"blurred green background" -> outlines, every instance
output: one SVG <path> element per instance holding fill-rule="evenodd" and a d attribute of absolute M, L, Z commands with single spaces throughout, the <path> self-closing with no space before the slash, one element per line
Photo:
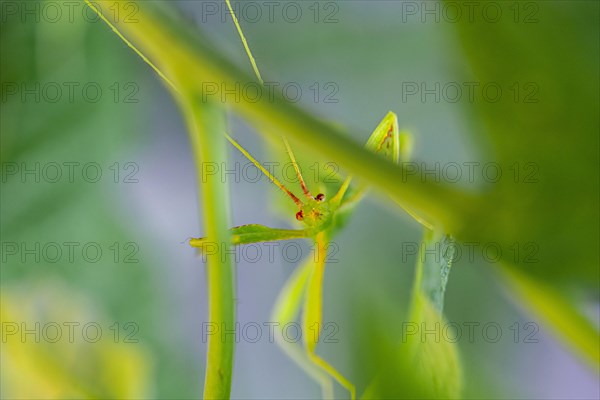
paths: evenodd
<path fill-rule="evenodd" d="M 52 1 L 1 2 L 1 135 L 2 189 L 0 196 L 2 320 L 1 391 L 2 398 L 200 398 L 202 391 L 206 346 L 202 335 L 207 321 L 203 262 L 184 240 L 200 235 L 195 167 L 180 114 L 157 76 L 84 6 Z M 240 19 L 265 80 L 301 87 L 300 105 L 361 135 L 354 139 L 363 143 L 388 110 L 397 112 L 402 127 L 415 135 L 414 159 L 429 163 L 487 161 L 489 144 L 479 132 L 487 128 L 476 108 L 486 101 L 477 89 L 474 100 L 406 94 L 407 85 L 479 82 L 458 38 L 457 24 L 448 19 L 446 2 L 341 1 L 337 2 L 282 2 L 270 19 L 263 2 L 239 2 Z M 457 342 L 463 362 L 465 398 L 599 398 L 598 372 L 574 355 L 502 285 L 493 265 L 476 252 L 473 261 L 464 257 L 454 265 L 446 295 L 445 317 L 463 327 L 463 337 Z M 320 344 L 318 352 L 363 389 L 369 382 L 385 342 L 399 339 L 409 300 L 415 260 L 400 244 L 420 241 L 420 227 L 385 199 L 372 196 L 360 206 L 346 229 L 336 238 L 338 263 L 328 265 L 324 290 L 324 320 L 335 323 L 337 342 Z M 318 387 L 269 340 L 266 327 L 256 344 L 241 335 L 236 352 L 232 398 L 319 398 Z M 280 244 L 271 258 L 265 245 L 257 262 L 242 259 L 237 266 L 237 309 L 240 326 L 267 323 L 276 295 L 297 263 L 285 257 Z M 257 183 L 230 174 L 234 225 L 256 223 L 289 228 L 293 217 L 272 204 L 284 200 L 264 178 Z M 222 2 L 181 1 L 172 3 L 241 66 L 249 66 L 241 44 Z M 496 2 L 514 27 L 527 23 L 537 33 L 558 28 L 545 15 L 564 9 L 565 26 L 579 25 L 577 7 L 589 7 L 583 29 L 598 12 L 597 2 L 552 2 L 534 3 Z M 251 128 L 231 114 L 230 131 L 260 161 L 279 159 Z M 598 325 L 598 281 L 584 289 L 569 287 L 584 312 Z M 598 69 L 597 28 L 581 34 L 587 37 L 593 68 Z M 497 343 L 485 336 L 480 328 L 491 322 L 503 329 Z M 303 13 L 296 23 L 281 11 L 290 3 Z M 231 169 L 247 163 L 237 152 L 231 151 Z M 70 341 L 65 323 L 74 322 L 74 340 Z M 473 341 L 467 337 L 467 324 L 475 324 Z M 513 68 L 512 60 L 499 59 L 490 61 Z M 474 13 L 475 23 L 489 23 L 481 13 Z M 308 153 L 299 158 L 326 164 Z M 52 344 L 57 323 L 63 335 Z M 382 340 L 374 344 L 366 339 L 369 333 Z M 303 253 L 308 255 L 308 244 L 298 241 Z M 544 86 L 535 97 L 544 103 Z M 54 180 L 57 164 L 62 177 Z M 590 117 L 597 128 L 598 114 Z M 520 336 L 515 344 L 515 326 Z"/>

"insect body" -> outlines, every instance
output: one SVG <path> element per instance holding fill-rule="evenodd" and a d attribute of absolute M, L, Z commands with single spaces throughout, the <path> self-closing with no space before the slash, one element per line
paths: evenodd
<path fill-rule="evenodd" d="M 262 171 L 284 192 L 288 195 L 298 208 L 294 218 L 302 223 L 303 229 L 279 229 L 256 224 L 239 226 L 231 229 L 233 243 L 239 245 L 260 242 L 305 238 L 314 240 L 314 257 L 310 257 L 294 273 L 281 291 L 273 311 L 273 317 L 280 327 L 294 321 L 302 309 L 303 348 L 280 340 L 279 344 L 301 367 L 321 384 L 324 397 L 332 397 L 331 376 L 350 392 L 351 398 L 355 399 L 355 387 L 342 374 L 315 353 L 316 346 L 319 339 L 322 316 L 322 285 L 327 249 L 335 232 L 340 229 L 358 201 L 363 197 L 366 189 L 365 185 L 355 188 L 351 187 L 352 177 L 346 178 L 333 196 L 329 197 L 322 193 L 313 196 L 304 181 L 289 145 L 285 142 L 291 160 L 295 168 L 303 193 L 302 199 L 294 194 L 270 173 L 233 138 L 228 137 L 231 143 Z M 396 162 L 405 157 L 408 150 L 406 134 L 400 134 L 396 115 L 390 111 L 375 129 L 366 144 L 366 148 Z M 189 241 L 192 246 L 202 248 L 208 239 L 200 238 Z"/>
<path fill-rule="evenodd" d="M 303 194 L 303 200 L 294 194 L 266 169 L 234 139 L 227 135 L 228 140 L 297 205 L 295 219 L 303 224 L 303 229 L 286 229 L 272 228 L 256 224 L 235 227 L 231 229 L 233 244 L 239 245 L 260 242 L 305 238 L 314 240 L 314 257 L 309 257 L 292 275 L 279 294 L 272 313 L 272 320 L 278 322 L 277 326 L 282 327 L 296 320 L 302 310 L 301 320 L 303 347 L 282 340 L 284 334 L 276 335 L 278 344 L 290 357 L 321 385 L 323 398 L 334 398 L 331 377 L 350 392 L 350 397 L 354 400 L 356 396 L 355 386 L 332 366 L 315 353 L 321 330 L 322 312 L 322 286 L 328 247 L 333 236 L 343 225 L 356 204 L 363 196 L 367 188 L 364 184 L 356 188 L 351 188 L 352 177 L 347 177 L 334 195 L 330 197 L 322 192 L 313 197 L 303 178 L 293 152 L 286 139 L 282 138 L 288 155 L 297 175 Z M 410 136 L 400 133 L 396 114 L 389 111 L 370 136 L 365 146 L 369 150 L 379 154 L 397 164 L 401 158 L 406 160 L 410 151 Z M 258 80 L 263 83 L 260 73 L 229 0 L 225 0 L 252 66 Z M 207 239 L 202 238 L 189 240 L 192 246 L 202 248 Z"/>
<path fill-rule="evenodd" d="M 283 140 L 299 180 L 304 200 L 302 200 L 287 188 L 239 144 L 226 134 L 227 139 L 277 186 L 293 200 L 297 207 L 295 219 L 301 222 L 303 229 L 282 229 L 253 224 L 235 227 L 231 229 L 232 244 L 239 245 L 261 242 L 304 238 L 314 240 L 314 257 L 308 257 L 301 266 L 297 268 L 282 289 L 275 304 L 272 315 L 272 320 L 282 327 L 296 320 L 301 311 L 301 319 L 303 347 L 283 341 L 284 334 L 275 335 L 277 342 L 285 352 L 290 357 L 321 385 L 324 398 L 333 398 L 332 378 L 349 391 L 352 399 L 356 399 L 356 391 L 354 385 L 315 352 L 321 330 L 322 312 L 322 285 L 326 260 L 326 253 L 331 239 L 343 225 L 357 203 L 364 196 L 366 185 L 351 188 L 352 177 L 347 177 L 332 197 L 323 192 L 313 196 L 304 182 L 292 151 L 285 138 Z M 365 146 L 369 150 L 379 154 L 395 163 L 407 159 L 410 151 L 410 136 L 399 133 L 397 117 L 394 113 L 389 112 L 371 134 Z M 86 3 L 147 63 L 148 63 L 169 86 L 179 93 L 178 88 L 168 79 L 166 75 L 125 38 L 114 25 L 99 12 L 91 3 Z M 263 84 L 261 77 L 229 0 L 225 0 L 258 79 Z M 201 249 L 208 243 L 208 238 L 194 238 L 189 241 L 191 246 Z M 430 224 L 410 211 L 406 210 L 426 227 L 431 228 Z"/>

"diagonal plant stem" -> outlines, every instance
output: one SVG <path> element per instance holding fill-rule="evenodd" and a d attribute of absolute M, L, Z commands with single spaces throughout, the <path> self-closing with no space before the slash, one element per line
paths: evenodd
<path fill-rule="evenodd" d="M 399 167 L 366 150 L 359 144 L 351 140 L 338 129 L 287 101 L 279 93 L 272 96 L 261 96 L 259 100 L 251 102 L 239 93 L 239 101 L 232 102 L 231 106 L 253 124 L 260 127 L 259 132 L 275 137 L 286 136 L 295 144 L 338 162 L 344 169 L 391 196 L 402 207 L 421 211 L 428 219 L 444 226 L 446 231 L 461 231 L 463 216 L 475 208 L 480 198 L 451 187 L 431 182 L 422 182 L 421 177 L 412 174 L 403 167 Z M 139 9 L 136 23 L 113 22 L 129 41 L 143 51 L 169 79 L 176 80 L 178 88 L 195 89 L 205 98 L 221 101 L 221 91 L 236 88 L 240 92 L 247 85 L 261 84 L 234 65 L 200 35 L 185 23 L 175 11 L 162 2 L 133 1 Z M 101 0 L 93 3 L 107 8 L 116 4 L 110 0 Z"/>

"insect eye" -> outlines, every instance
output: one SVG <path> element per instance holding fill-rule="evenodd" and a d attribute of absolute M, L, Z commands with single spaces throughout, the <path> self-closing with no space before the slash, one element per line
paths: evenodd
<path fill-rule="evenodd" d="M 302 221 L 304 218 L 304 214 L 302 210 L 301 210 L 296 213 L 296 218 L 298 221 Z"/>
<path fill-rule="evenodd" d="M 314 198 L 318 201 L 323 201 L 325 199 L 325 195 L 321 193 L 320 193 Z"/>

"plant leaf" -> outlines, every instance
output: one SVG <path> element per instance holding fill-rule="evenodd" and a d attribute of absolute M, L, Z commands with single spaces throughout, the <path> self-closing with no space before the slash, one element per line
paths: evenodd
<path fill-rule="evenodd" d="M 407 336 L 407 345 L 411 356 L 410 360 L 417 365 L 417 378 L 430 390 L 435 398 L 460 398 L 462 384 L 461 380 L 462 373 L 456 345 L 442 336 L 447 323 L 442 313 L 444 293 L 453 259 L 452 246 L 452 241 L 448 236 L 435 233 L 427 229 L 419 252 L 414 285 L 414 291 L 409 319 L 410 323 L 419 330 L 417 334 Z M 422 335 L 426 330 L 433 331 L 435 335 Z"/>
<path fill-rule="evenodd" d="M 531 22 L 504 17 L 497 23 L 470 23 L 464 20 L 457 25 L 462 43 L 478 82 L 495 82 L 502 86 L 515 88 L 516 93 L 507 93 L 497 102 L 481 102 L 476 109 L 483 120 L 496 161 L 510 177 L 505 177 L 495 184 L 486 201 L 476 213 L 482 218 L 469 218 L 471 236 L 498 242 L 507 255 L 503 271 L 507 282 L 522 298 L 524 306 L 536 312 L 553 328 L 598 367 L 600 363 L 598 349 L 599 333 L 575 308 L 560 287 L 577 285 L 597 293 L 599 277 L 599 169 L 600 93 L 600 67 L 597 55 L 600 44 L 600 6 L 598 2 L 573 2 L 568 5 L 557 2 L 527 2 Z"/>
<path fill-rule="evenodd" d="M 502 18 L 496 23 L 462 21 L 457 25 L 462 44 L 478 83 L 491 83 L 513 88 L 516 93 L 507 91 L 497 102 L 483 101 L 473 106 L 478 113 L 473 117 L 482 118 L 486 129 L 475 134 L 485 136 L 492 146 L 489 159 L 503 168 L 503 178 L 493 184 L 481 205 L 466 221 L 465 236 L 498 242 L 507 255 L 505 261 L 540 279 L 560 283 L 576 283 L 597 289 L 599 257 L 598 251 L 599 235 L 599 142 L 600 120 L 598 116 L 600 75 L 597 53 L 600 45 L 600 6 L 598 2 L 574 2 L 568 6 L 559 2 L 538 1 L 527 3 L 531 10 L 537 10 L 531 23 L 516 22 L 510 17 Z M 522 247 L 530 244 L 537 249 L 531 258 L 522 252 L 516 257 L 508 249 L 516 243 Z"/>
<path fill-rule="evenodd" d="M 364 393 L 363 398 L 367 399 L 388 398 L 434 398 L 449 399 L 460 398 L 462 389 L 462 371 L 457 346 L 445 336 L 447 322 L 442 313 L 444 293 L 453 259 L 452 239 L 448 236 L 436 234 L 430 230 L 426 230 L 423 241 L 420 246 L 415 275 L 413 293 L 408 320 L 402 327 L 402 338 L 399 348 L 391 351 L 395 358 L 383 357 L 388 360 L 379 374 Z M 403 382 L 410 382 L 405 385 L 399 385 L 396 381 L 399 375 L 404 376 Z"/>

